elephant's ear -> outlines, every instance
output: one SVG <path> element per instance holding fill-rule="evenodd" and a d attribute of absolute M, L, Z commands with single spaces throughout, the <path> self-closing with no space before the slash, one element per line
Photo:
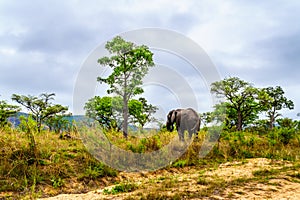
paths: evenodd
<path fill-rule="evenodd" d="M 177 111 L 175 110 L 173 110 L 171 117 L 171 123 L 174 123 L 177 115 Z"/>

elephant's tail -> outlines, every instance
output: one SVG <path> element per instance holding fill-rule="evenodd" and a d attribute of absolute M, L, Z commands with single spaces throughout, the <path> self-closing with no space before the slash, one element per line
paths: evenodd
<path fill-rule="evenodd" d="M 200 122 L 201 124 L 200 120 L 198 120 L 198 124 L 197 122 L 192 129 L 191 129 L 193 133 L 198 133 L 200 129 Z"/>

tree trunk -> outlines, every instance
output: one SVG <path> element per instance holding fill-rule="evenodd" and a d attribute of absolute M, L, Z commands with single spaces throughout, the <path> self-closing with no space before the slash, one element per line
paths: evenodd
<path fill-rule="evenodd" d="M 239 131 L 243 130 L 242 129 L 242 115 L 240 110 L 237 111 L 238 116 L 237 129 Z"/>
<path fill-rule="evenodd" d="M 42 121 L 37 115 L 37 130 L 39 134 L 41 131 Z"/>
<path fill-rule="evenodd" d="M 129 114 L 128 107 L 128 100 L 129 102 L 127 91 L 127 77 L 128 79 L 127 75 L 126 70 L 125 70 L 124 77 L 124 87 L 123 104 L 123 121 L 124 119 L 123 126 L 123 135 L 127 140 L 128 134 L 128 112 Z M 124 56 L 124 61 L 123 59 L 124 65 L 124 69 L 127 69 L 126 68 L 126 53 Z"/>
<path fill-rule="evenodd" d="M 128 111 L 129 113 L 128 108 L 128 101 L 126 96 L 124 96 L 123 99 L 123 121 L 124 119 L 123 126 L 123 135 L 126 139 L 128 136 Z"/>
<path fill-rule="evenodd" d="M 269 118 L 270 116 L 270 129 L 272 130 L 274 126 L 273 125 L 275 121 L 275 112 L 276 114 L 275 106 L 274 108 L 270 113 Z"/>
<path fill-rule="evenodd" d="M 270 130 L 274 129 L 273 128 L 273 124 L 275 120 L 274 117 L 274 115 L 271 115 L 270 118 Z"/>
<path fill-rule="evenodd" d="M 126 139 L 128 136 L 128 104 L 124 99 L 124 103 L 123 116 L 124 120 L 123 127 L 123 134 Z"/>

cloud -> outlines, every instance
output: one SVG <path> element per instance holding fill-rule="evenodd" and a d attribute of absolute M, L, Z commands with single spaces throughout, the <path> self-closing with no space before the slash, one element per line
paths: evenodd
<path fill-rule="evenodd" d="M 92 50 L 100 44 L 125 31 L 147 27 L 159 27 L 177 31 L 186 35 L 203 47 L 223 76 L 238 76 L 258 86 L 281 85 L 287 90 L 287 95 L 292 96 L 296 105 L 300 103 L 299 100 L 300 96 L 295 90 L 299 85 L 300 60 L 298 54 L 300 50 L 300 24 L 298 23 L 300 2 L 295 0 L 285 1 L 229 1 L 221 2 L 217 0 L 189 1 L 154 0 L 150 2 L 142 1 L 78 1 L 7 1 L 0 1 L 0 89 L 1 99 L 9 99 L 12 93 L 29 94 L 37 94 L 43 92 L 56 92 L 58 101 L 71 106 L 74 85 L 82 64 Z M 162 64 L 174 67 L 192 86 L 199 84 L 193 77 L 192 71 L 182 69 L 182 63 L 170 57 L 165 57 Z M 205 98 L 197 89 L 197 100 Z M 177 41 L 173 41 L 173 45 L 180 45 Z M 193 54 L 193 49 L 187 49 Z"/>

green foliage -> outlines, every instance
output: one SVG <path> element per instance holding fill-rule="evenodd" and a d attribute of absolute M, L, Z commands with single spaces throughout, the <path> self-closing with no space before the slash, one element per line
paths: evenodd
<path fill-rule="evenodd" d="M 206 127 L 208 123 L 212 122 L 213 121 L 213 117 L 214 117 L 212 112 L 207 112 L 203 113 L 199 115 L 200 117 L 201 122 L 203 122 L 203 126 Z"/>
<path fill-rule="evenodd" d="M 140 98 L 137 100 L 133 99 L 129 100 L 128 106 L 129 112 L 129 114 L 131 117 L 130 121 L 131 123 L 139 125 L 140 127 L 144 127 L 145 124 L 154 120 L 154 119 L 150 117 L 155 113 L 158 108 L 150 104 L 148 104 L 146 99 L 144 98 Z"/>
<path fill-rule="evenodd" d="M 120 130 L 118 120 L 120 117 L 119 115 L 122 111 L 122 99 L 119 97 L 110 97 L 106 96 L 102 97 L 96 96 L 92 98 L 85 104 L 86 116 L 87 116 L 99 122 L 99 123 L 102 127 L 103 128 L 117 128 Z"/>
<path fill-rule="evenodd" d="M 144 138 L 140 139 L 135 145 L 132 141 L 127 142 L 127 149 L 130 150 L 135 153 L 142 153 L 154 151 L 158 150 L 162 147 L 162 143 L 163 143 L 160 138 L 160 135 L 154 135 L 154 136 L 146 138 Z"/>
<path fill-rule="evenodd" d="M 218 144 L 214 146 L 212 151 L 206 156 L 215 159 L 223 159 L 227 160 L 236 159 L 252 158 L 257 157 L 270 157 L 270 156 L 279 158 L 288 156 L 293 155 L 294 158 L 296 155 L 294 149 L 291 154 L 291 149 L 287 150 L 286 148 L 284 152 L 279 150 L 284 148 L 283 142 L 277 137 L 273 137 L 271 131 L 269 134 L 263 135 L 253 132 L 239 131 L 235 132 L 231 132 L 223 131 L 218 141 Z"/>
<path fill-rule="evenodd" d="M 117 129 L 115 128 L 121 129 L 120 124 L 121 126 L 120 120 L 119 120 L 121 116 L 120 113 L 122 113 L 122 101 L 121 97 L 110 97 L 106 96 L 102 97 L 96 96 L 92 98 L 85 104 L 86 116 L 87 116 L 99 122 L 100 125 L 104 128 L 110 128 Z"/>
<path fill-rule="evenodd" d="M 296 129 L 298 124 L 297 125 L 297 121 L 293 121 L 292 119 L 288 118 L 281 118 L 283 119 L 278 119 L 276 120 L 278 123 L 280 127 L 291 129 Z"/>
<path fill-rule="evenodd" d="M 103 97 L 96 96 L 91 99 L 85 104 L 86 115 L 91 118 L 99 122 L 102 128 L 109 129 L 114 129 L 121 130 L 121 126 L 123 122 L 123 118 L 122 114 L 123 110 L 122 98 L 118 96 L 112 97 L 105 96 Z M 152 121 L 154 120 L 150 117 L 156 112 L 157 108 L 152 105 L 147 103 L 147 100 L 143 98 L 138 98 L 140 100 L 130 99 L 128 103 L 129 115 L 129 119 L 131 123 L 136 125 L 142 127 L 148 122 Z"/>
<path fill-rule="evenodd" d="M 91 118 L 99 122 L 102 128 L 109 129 L 114 129 L 121 130 L 121 126 L 123 122 L 122 111 L 123 113 L 123 106 L 121 97 L 117 96 L 113 97 L 107 97 L 109 96 L 102 97 L 96 96 L 91 99 L 85 104 L 86 115 Z M 142 127 L 148 122 L 152 121 L 151 115 L 158 109 L 151 104 L 147 104 L 147 100 L 143 98 L 139 98 L 139 100 L 131 99 L 128 101 L 129 117 L 130 122 L 139 126 Z"/>
<path fill-rule="evenodd" d="M 39 96 L 35 96 L 27 95 L 29 96 L 13 94 L 12 96 L 12 100 L 15 101 L 26 108 L 30 113 L 35 121 L 36 121 L 37 125 L 38 132 L 40 132 L 42 127 L 42 123 L 44 123 L 51 118 L 56 116 L 59 115 L 64 115 L 68 108 L 58 104 L 53 105 L 50 101 L 55 99 L 54 98 L 55 94 L 53 93 L 50 94 L 44 93 Z"/>
<path fill-rule="evenodd" d="M 104 66 L 109 66 L 113 71 L 107 78 L 98 77 L 98 81 L 101 83 L 105 83 L 109 85 L 109 90 L 106 90 L 108 94 L 112 93 L 117 95 L 122 98 L 123 110 L 122 112 L 123 116 L 123 133 L 126 138 L 128 134 L 128 120 L 129 114 L 128 103 L 131 98 L 136 95 L 143 93 L 142 84 L 142 78 L 148 73 L 149 67 L 155 66 L 152 59 L 153 54 L 146 45 L 138 46 L 131 42 L 128 42 L 119 36 L 117 36 L 107 43 L 105 47 L 111 55 L 111 57 L 103 57 L 98 60 L 98 63 Z"/>
<path fill-rule="evenodd" d="M 24 131 L 28 138 L 30 150 L 30 156 L 31 156 L 30 160 L 32 160 L 31 164 L 34 162 L 36 162 L 37 156 L 37 149 L 36 144 L 35 135 L 38 131 L 36 120 L 35 122 L 29 114 L 28 118 L 23 117 L 25 116 L 20 116 L 20 124 L 19 128 L 23 131 Z"/>
<path fill-rule="evenodd" d="M 267 119 L 262 119 L 254 121 L 254 123 L 250 126 L 245 127 L 245 131 L 251 132 L 255 132 L 261 134 L 259 135 L 267 134 L 269 130 L 269 123 Z"/>
<path fill-rule="evenodd" d="M 98 62 L 102 65 L 111 67 L 113 69 L 113 73 L 106 78 L 99 77 L 97 81 L 103 82 L 109 84 L 110 88 L 107 93 L 115 93 L 123 97 L 126 92 L 128 99 L 133 95 L 141 94 L 143 91 L 141 87 L 142 83 L 142 79 L 148 71 L 149 67 L 154 66 L 152 57 L 153 55 L 149 48 L 145 46 L 137 46 L 131 42 L 127 42 L 119 36 L 117 36 L 107 43 L 105 47 L 112 55 L 111 57 L 104 57 L 99 59 Z"/>
<path fill-rule="evenodd" d="M 276 143 L 280 142 L 284 145 L 285 145 L 289 144 L 291 140 L 295 138 L 296 134 L 295 130 L 287 128 L 278 128 L 271 131 L 270 132 L 268 136 L 269 136 L 269 143 L 274 146 Z"/>
<path fill-rule="evenodd" d="M 45 122 L 45 123 L 49 128 L 50 131 L 54 131 L 56 133 L 60 133 L 62 131 L 66 131 L 70 132 L 72 128 L 73 124 L 65 117 L 70 116 L 70 114 L 58 114 L 48 118 Z"/>
<path fill-rule="evenodd" d="M 104 189 L 103 192 L 105 194 L 115 194 L 127 192 L 131 192 L 137 189 L 139 187 L 135 184 L 130 182 L 123 182 L 115 186 L 110 189 Z"/>
<path fill-rule="evenodd" d="M 178 168 L 182 168 L 186 166 L 187 166 L 188 162 L 187 164 L 187 160 L 180 160 L 176 161 L 173 165 L 173 166 Z"/>
<path fill-rule="evenodd" d="M 61 188 L 65 183 L 63 179 L 59 177 L 52 177 L 51 180 L 52 184 L 54 188 Z"/>
<path fill-rule="evenodd" d="M 242 80 L 236 77 L 228 78 L 221 81 L 218 81 L 211 84 L 211 92 L 215 93 L 219 98 L 225 98 L 225 102 L 221 103 L 222 104 L 217 105 L 216 109 L 220 109 L 226 108 L 225 112 L 227 116 L 226 123 L 227 126 L 233 123 L 238 131 L 242 130 L 243 125 L 252 121 L 257 118 L 257 114 L 261 111 L 266 110 L 266 102 L 269 98 L 265 91 L 254 87 L 249 83 Z"/>
<path fill-rule="evenodd" d="M 27 118 L 24 116 L 20 116 L 20 124 L 18 128 L 22 131 L 26 133 L 29 133 L 34 134 L 38 132 L 37 126 L 37 122 L 33 119 L 31 115 L 30 114 Z"/>
<path fill-rule="evenodd" d="M 279 86 L 274 87 L 276 88 L 272 87 L 264 88 L 263 90 L 267 93 L 270 98 L 268 99 L 267 104 L 267 115 L 269 118 L 269 122 L 271 130 L 273 127 L 273 125 L 277 117 L 278 117 L 281 115 L 277 112 L 283 108 L 293 109 L 294 107 L 294 103 L 290 100 L 289 100 L 284 96 L 284 92 L 282 88 Z"/>
<path fill-rule="evenodd" d="M 15 115 L 19 110 L 20 112 L 20 108 L 18 106 L 7 104 L 5 101 L 1 100 L 0 101 L 0 128 L 4 127 L 8 123 L 7 119 L 11 116 Z"/>
<path fill-rule="evenodd" d="M 215 93 L 217 97 L 224 98 L 225 101 L 220 103 L 215 106 L 215 110 L 213 113 L 213 115 L 221 116 L 224 112 L 225 116 L 223 117 L 226 129 L 232 131 L 236 130 L 241 131 L 243 127 L 247 126 L 249 124 L 253 124 L 258 117 L 258 114 L 264 111 L 266 111 L 269 118 L 268 126 L 272 129 L 274 125 L 276 118 L 280 116 L 279 111 L 284 108 L 293 109 L 294 107 L 294 103 L 286 98 L 283 90 L 280 86 L 264 88 L 262 89 L 256 88 L 249 83 L 242 80 L 237 77 L 233 77 L 231 78 L 227 78 L 223 80 L 212 83 L 211 92 Z M 260 126 L 261 129 L 265 127 Z M 235 126 L 235 129 L 232 127 Z"/>

